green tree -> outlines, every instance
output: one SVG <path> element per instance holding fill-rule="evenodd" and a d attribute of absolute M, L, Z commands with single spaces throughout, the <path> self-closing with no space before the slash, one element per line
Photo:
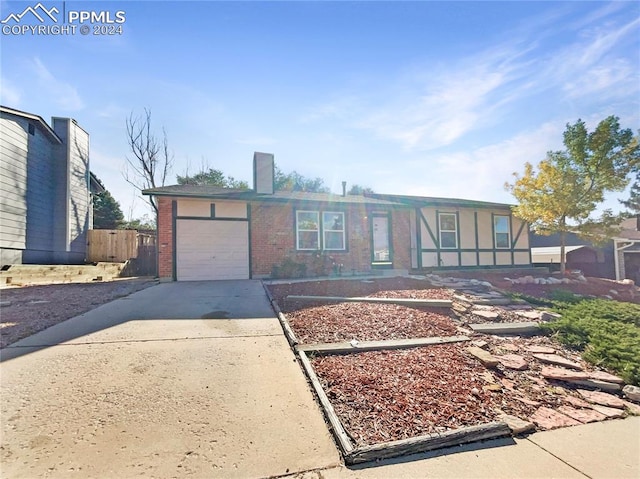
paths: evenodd
<path fill-rule="evenodd" d="M 347 194 L 352 195 L 360 195 L 371 194 L 375 193 L 373 189 L 369 187 L 356 184 L 353 184 L 347 193 Z"/>
<path fill-rule="evenodd" d="M 120 206 L 107 189 L 105 188 L 103 192 L 93 195 L 93 229 L 118 229 L 124 221 L 124 217 Z M 104 188 L 104 184 L 97 176 L 96 179 L 100 185 Z"/>
<path fill-rule="evenodd" d="M 141 230 L 156 230 L 156 224 L 155 219 L 150 218 L 148 214 L 144 214 L 141 218 L 134 219 L 127 221 L 123 222 L 120 229 Z"/>
<path fill-rule="evenodd" d="M 610 116 L 599 123 L 593 132 L 588 132 L 584 122 L 579 119 L 574 125 L 568 124 L 564 133 L 565 150 L 548 152 L 546 159 L 540 162 L 536 170 L 527 162 L 523 176 L 514 173 L 515 183 L 505 185 L 519 202 L 513 209 L 515 215 L 529 222 L 536 233 L 546 235 L 560 233 L 561 251 L 561 273 L 565 273 L 565 237 L 569 231 L 595 243 L 601 243 L 615 234 L 623 215 L 616 215 L 610 210 L 605 210 L 600 217 L 591 217 L 595 210 L 605 199 L 606 193 L 623 190 L 629 182 L 628 175 L 638 167 L 640 155 L 638 140 L 629 129 L 620 129 L 618 117 Z"/>
<path fill-rule="evenodd" d="M 237 180 L 231 176 L 227 176 L 220 170 L 207 167 L 202 167 L 200 171 L 195 174 L 191 175 L 187 172 L 183 175 L 185 176 L 177 175 L 177 182 L 181 185 L 204 185 L 219 186 L 228 188 L 243 189 L 249 189 L 249 186 L 247 182 L 242 180 Z"/>
<path fill-rule="evenodd" d="M 636 173 L 635 180 L 632 186 L 631 186 L 629 199 L 620 202 L 632 213 L 636 214 L 640 214 L 640 170 L 637 170 Z"/>
<path fill-rule="evenodd" d="M 324 180 L 318 177 L 314 178 L 308 178 L 293 170 L 291 173 L 284 173 L 276 164 L 274 175 L 275 190 L 292 191 L 298 191 L 324 193 L 329 193 L 330 189 L 324 184 Z"/>

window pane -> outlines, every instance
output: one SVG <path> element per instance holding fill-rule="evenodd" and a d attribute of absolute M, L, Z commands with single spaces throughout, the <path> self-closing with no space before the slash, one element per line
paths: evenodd
<path fill-rule="evenodd" d="M 441 243 L 440 246 L 442 248 L 457 248 L 457 236 L 455 232 L 447 232 L 441 231 L 440 234 Z"/>
<path fill-rule="evenodd" d="M 329 250 L 340 250 L 344 249 L 344 234 L 341 232 L 325 232 L 325 240 L 324 249 Z"/>
<path fill-rule="evenodd" d="M 494 222 L 495 232 L 498 233 L 508 233 L 509 231 L 509 218 L 505 216 L 495 216 L 494 218 Z"/>
<path fill-rule="evenodd" d="M 298 230 L 318 230 L 318 222 L 319 216 L 317 212 L 313 212 L 297 211 L 297 226 Z"/>
<path fill-rule="evenodd" d="M 298 249 L 316 250 L 320 248 L 319 247 L 318 240 L 319 236 L 318 232 L 306 231 L 298 231 Z"/>
<path fill-rule="evenodd" d="M 499 248 L 509 248 L 509 234 L 507 233 L 496 233 L 496 247 Z"/>
<path fill-rule="evenodd" d="M 340 231 L 344 230 L 344 213 L 325 212 L 323 215 L 323 226 L 325 230 Z"/>
<path fill-rule="evenodd" d="M 440 214 L 440 229 L 444 231 L 456 231 L 456 216 L 449 214 Z"/>

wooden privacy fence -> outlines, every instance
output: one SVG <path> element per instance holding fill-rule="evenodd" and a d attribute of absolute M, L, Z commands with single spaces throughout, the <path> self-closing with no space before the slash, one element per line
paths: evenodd
<path fill-rule="evenodd" d="M 136 258 L 138 249 L 137 231 L 133 230 L 88 230 L 87 253 L 87 262 L 124 262 L 132 258 Z"/>
<path fill-rule="evenodd" d="M 130 262 L 126 270 L 127 275 L 148 275 L 155 274 L 156 262 L 156 237 L 154 233 L 142 233 L 135 230 L 113 230 L 101 229 L 101 230 L 88 230 L 87 251 L 87 262 L 93 263 L 100 262 Z"/>

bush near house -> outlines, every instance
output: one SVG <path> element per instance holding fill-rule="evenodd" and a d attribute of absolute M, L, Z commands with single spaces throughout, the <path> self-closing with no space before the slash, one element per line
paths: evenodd
<path fill-rule="evenodd" d="M 610 369 L 620 376 L 629 384 L 640 385 L 640 305 L 603 299 L 588 299 L 560 291 L 549 301 L 541 301 L 536 297 L 538 304 L 544 303 L 563 316 L 556 321 L 543 324 L 543 329 L 554 336 L 557 340 L 571 348 L 581 351 L 584 359 L 595 365 Z"/>

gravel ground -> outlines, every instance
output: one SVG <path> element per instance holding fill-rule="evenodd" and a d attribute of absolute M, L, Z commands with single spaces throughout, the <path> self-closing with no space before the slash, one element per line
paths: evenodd
<path fill-rule="evenodd" d="M 86 312 L 100 305 L 125 296 L 157 284 L 155 280 L 147 278 L 136 278 L 119 280 L 107 282 L 85 283 L 72 283 L 30 286 L 15 288 L 3 288 L 0 292 L 0 349 L 17 341 L 56 324 Z"/>

